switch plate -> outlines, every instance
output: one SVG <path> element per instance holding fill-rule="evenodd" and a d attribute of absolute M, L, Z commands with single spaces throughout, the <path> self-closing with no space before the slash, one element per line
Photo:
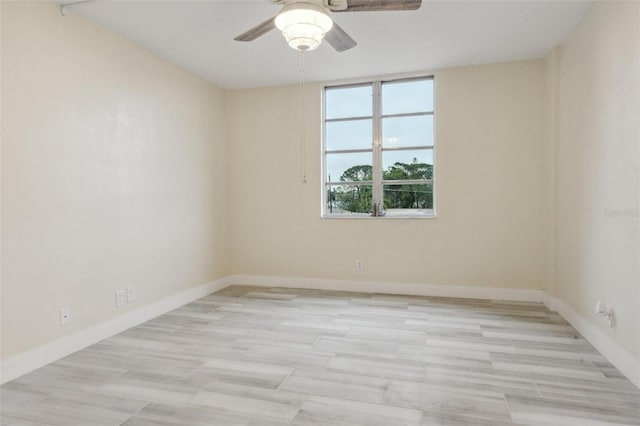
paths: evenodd
<path fill-rule="evenodd" d="M 135 292 L 134 287 L 128 287 L 127 290 L 127 302 L 129 303 L 134 301 L 135 299 Z"/>
<path fill-rule="evenodd" d="M 361 272 L 364 270 L 363 261 L 358 259 L 357 261 L 356 259 L 356 271 Z"/>

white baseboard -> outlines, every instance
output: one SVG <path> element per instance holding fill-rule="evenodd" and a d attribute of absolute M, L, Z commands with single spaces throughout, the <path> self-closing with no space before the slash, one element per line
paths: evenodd
<path fill-rule="evenodd" d="M 552 311 L 556 311 L 564 318 L 607 359 L 640 389 L 640 362 L 633 355 L 626 351 L 610 336 L 580 315 L 565 303 L 541 290 L 438 285 L 426 284 L 381 282 L 249 275 L 232 275 L 182 292 L 66 337 L 2 361 L 0 371 L 0 383 L 4 383 L 130 328 L 233 284 L 242 285 L 329 290 L 375 293 L 400 294 L 423 296 L 452 297 L 527 302 L 542 302 Z"/>
<path fill-rule="evenodd" d="M 227 277 L 186 290 L 107 321 L 31 350 L 14 356 L 2 361 L 0 371 L 0 383 L 5 383 L 84 348 L 179 307 L 231 285 L 233 281 L 231 277 Z"/>
<path fill-rule="evenodd" d="M 546 293 L 541 290 L 529 289 L 514 289 L 487 287 L 455 286 L 411 283 L 400 283 L 365 281 L 358 281 L 327 279 L 247 275 L 233 275 L 232 279 L 234 284 L 241 285 L 253 285 L 257 286 L 295 288 L 347 291 L 373 293 L 402 294 L 420 296 L 450 297 L 459 298 L 482 299 L 527 302 L 543 302 Z"/>
<path fill-rule="evenodd" d="M 574 310 L 573 308 L 557 298 L 545 293 L 544 303 L 549 309 L 557 312 L 566 320 L 597 350 L 636 386 L 640 389 L 640 361 L 627 351 L 616 341 L 608 334 Z"/>

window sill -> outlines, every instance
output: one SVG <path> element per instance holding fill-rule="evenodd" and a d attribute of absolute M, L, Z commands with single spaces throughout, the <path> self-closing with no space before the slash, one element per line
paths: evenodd
<path fill-rule="evenodd" d="M 412 209 L 395 210 L 389 209 L 384 216 L 372 216 L 366 213 L 338 214 L 324 214 L 320 217 L 323 219 L 435 219 L 436 217 L 435 211 L 431 210 L 410 210 Z"/>

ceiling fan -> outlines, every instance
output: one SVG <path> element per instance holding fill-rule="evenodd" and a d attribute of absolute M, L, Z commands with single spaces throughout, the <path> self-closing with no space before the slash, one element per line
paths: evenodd
<path fill-rule="evenodd" d="M 269 19 L 238 36 L 234 40 L 247 42 L 252 41 L 275 28 L 281 30 L 290 47 L 302 51 L 308 51 L 316 49 L 320 44 L 323 38 L 338 52 L 342 52 L 354 47 L 357 43 L 339 26 L 329 17 L 329 11 L 334 12 L 389 11 L 415 10 L 420 8 L 422 0 L 268 0 L 273 4 L 282 6 L 280 12 L 274 17 Z"/>

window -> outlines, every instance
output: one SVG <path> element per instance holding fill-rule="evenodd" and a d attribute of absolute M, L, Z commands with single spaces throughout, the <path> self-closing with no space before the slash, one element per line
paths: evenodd
<path fill-rule="evenodd" d="M 413 216 L 434 217 L 434 126 L 433 77 L 373 82 L 361 84 L 325 87 L 324 106 L 323 204 L 325 217 Z"/>

